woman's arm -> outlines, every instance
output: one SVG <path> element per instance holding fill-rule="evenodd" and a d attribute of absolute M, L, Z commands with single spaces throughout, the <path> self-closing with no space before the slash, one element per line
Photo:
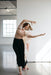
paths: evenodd
<path fill-rule="evenodd" d="M 33 21 L 24 19 L 20 24 L 24 24 L 22 23 L 27 22 L 36 23 L 36 21 Z"/>
<path fill-rule="evenodd" d="M 19 25 L 17 29 L 21 29 L 21 28 L 23 25 L 25 21 L 24 19 Z"/>
<path fill-rule="evenodd" d="M 21 26 L 22 27 L 25 21 L 26 22 L 36 23 L 36 21 L 33 21 L 24 19 L 19 25 L 18 28 L 19 30 Z"/>
<path fill-rule="evenodd" d="M 36 23 L 36 21 L 26 20 L 24 21 L 27 22 Z"/>
<path fill-rule="evenodd" d="M 26 36 L 29 38 L 35 38 L 41 36 L 43 36 L 47 33 L 42 33 L 44 34 L 34 35 L 36 36 L 28 35 Z"/>

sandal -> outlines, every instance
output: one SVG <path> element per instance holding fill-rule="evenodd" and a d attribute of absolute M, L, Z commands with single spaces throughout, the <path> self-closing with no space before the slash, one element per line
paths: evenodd
<path fill-rule="evenodd" d="M 23 68 L 21 69 L 24 71 L 27 69 Z"/>
<path fill-rule="evenodd" d="M 22 68 L 23 71 L 28 70 L 29 70 L 28 66 L 27 68 Z"/>
<path fill-rule="evenodd" d="M 29 70 L 28 66 L 27 69 L 28 70 Z"/>

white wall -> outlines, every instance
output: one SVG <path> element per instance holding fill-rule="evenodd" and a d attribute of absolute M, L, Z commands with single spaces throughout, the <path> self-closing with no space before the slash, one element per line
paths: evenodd
<path fill-rule="evenodd" d="M 37 34 L 44 33 L 45 31 L 46 35 L 45 36 L 32 39 L 30 43 L 30 46 L 28 60 L 31 61 L 36 61 L 34 60 L 39 61 L 43 61 L 41 60 L 46 61 L 47 61 L 51 60 L 51 58 L 48 58 L 49 56 L 48 52 L 49 54 L 50 52 L 49 48 L 51 49 L 50 45 L 49 47 L 48 45 L 48 43 L 51 38 L 51 0 L 17 0 L 17 24 L 19 24 L 23 19 L 34 20 L 37 22 L 37 23 L 33 25 L 33 30 L 34 28 L 33 33 L 35 36 Z M 48 47 L 48 51 L 47 48 L 47 46 Z"/>
<path fill-rule="evenodd" d="M 12 44 L 13 38 L 11 37 L 12 38 L 9 37 L 5 37 L 7 38 L 3 37 L 3 20 L 12 19 L 16 19 L 16 16 L 0 16 L 0 44 Z"/>

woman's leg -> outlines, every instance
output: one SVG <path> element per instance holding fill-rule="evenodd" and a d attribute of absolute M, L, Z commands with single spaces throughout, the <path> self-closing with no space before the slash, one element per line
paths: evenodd
<path fill-rule="evenodd" d="M 21 69 L 24 70 L 29 70 L 28 66 L 27 68 L 27 63 L 28 63 L 26 54 L 24 52 L 25 64 L 24 68 Z"/>
<path fill-rule="evenodd" d="M 23 69 L 21 70 L 29 70 L 28 66 L 27 68 L 27 64 L 28 62 L 26 58 L 25 59 L 25 66 L 21 68 Z"/>
<path fill-rule="evenodd" d="M 18 67 L 19 69 L 19 75 L 22 75 L 22 71 L 20 66 Z"/>
<path fill-rule="evenodd" d="M 26 65 L 21 69 L 24 70 L 29 70 L 29 68 L 27 66 L 27 59 L 25 63 Z"/>
<path fill-rule="evenodd" d="M 29 70 L 28 66 L 27 68 L 27 63 L 25 66 L 26 71 L 27 70 Z"/>
<path fill-rule="evenodd" d="M 25 62 L 25 46 L 23 41 L 22 48 L 22 53 L 21 51 L 22 55 L 22 70 L 26 70 L 25 69 L 27 62 L 26 60 Z"/>

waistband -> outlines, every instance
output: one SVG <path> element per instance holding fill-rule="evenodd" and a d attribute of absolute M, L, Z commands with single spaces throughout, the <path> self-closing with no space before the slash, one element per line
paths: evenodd
<path fill-rule="evenodd" d="M 22 39 L 15 38 L 13 39 L 20 40 L 24 40 Z"/>

